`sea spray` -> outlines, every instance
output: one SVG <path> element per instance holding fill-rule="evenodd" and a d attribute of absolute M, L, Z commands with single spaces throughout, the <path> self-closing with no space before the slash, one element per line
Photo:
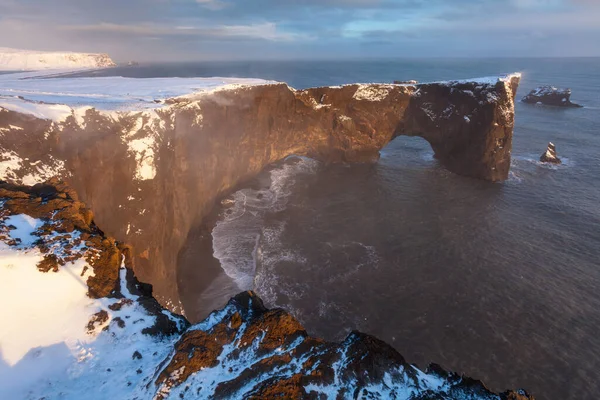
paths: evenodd
<path fill-rule="evenodd" d="M 256 270 L 256 258 L 260 251 L 260 242 L 264 233 L 264 218 L 266 213 L 279 212 L 285 210 L 292 188 L 296 181 L 295 177 L 300 174 L 312 174 L 316 172 L 319 165 L 317 161 L 303 157 L 292 156 L 287 158 L 283 163 L 276 166 L 269 171 L 270 184 L 263 188 L 248 188 L 237 191 L 222 201 L 223 205 L 229 206 L 221 213 L 220 218 L 212 232 L 214 256 L 218 259 L 225 273 L 235 281 L 240 290 L 248 290 L 254 287 L 253 282 Z"/>

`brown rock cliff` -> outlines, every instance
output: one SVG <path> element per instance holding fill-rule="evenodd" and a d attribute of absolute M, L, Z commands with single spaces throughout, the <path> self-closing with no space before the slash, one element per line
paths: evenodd
<path fill-rule="evenodd" d="M 51 122 L 0 108 L 0 149 L 5 157 L 17 157 L 20 163 L 4 179 L 20 183 L 29 175 L 48 177 L 57 175 L 68 182 L 93 212 L 96 220 L 110 236 L 133 245 L 135 270 L 140 279 L 154 284 L 156 298 L 171 309 L 179 312 L 175 262 L 189 232 L 209 211 L 217 198 L 245 180 L 256 175 L 267 165 L 293 154 L 304 155 L 326 162 L 360 162 L 378 160 L 380 149 L 399 135 L 421 136 L 430 143 L 439 161 L 451 171 L 462 175 L 493 181 L 501 181 L 508 177 L 514 120 L 514 98 L 519 81 L 518 75 L 494 82 L 456 82 L 410 85 L 354 85 L 318 88 L 296 91 L 283 84 L 243 87 L 190 97 L 171 99 L 166 107 L 144 112 L 105 112 L 89 109 L 82 116 L 75 113 L 62 122 Z"/>

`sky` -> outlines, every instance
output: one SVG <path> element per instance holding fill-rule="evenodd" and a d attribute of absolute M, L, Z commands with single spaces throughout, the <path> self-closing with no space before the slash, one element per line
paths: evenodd
<path fill-rule="evenodd" d="M 600 56 L 600 0 L 228 0 L 0 0 L 0 46 L 36 50 L 60 50 L 109 53 L 115 60 L 160 61 L 291 59 L 397 58 L 402 57 L 445 57 Z"/>

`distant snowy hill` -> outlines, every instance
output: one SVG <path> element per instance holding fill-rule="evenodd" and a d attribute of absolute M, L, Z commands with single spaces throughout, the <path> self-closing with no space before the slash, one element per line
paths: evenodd
<path fill-rule="evenodd" d="M 89 68 L 95 68 L 112 67 L 116 65 L 107 54 L 82 53 L 66 52 L 52 52 L 34 51 L 4 48 L 0 48 L 0 70 L 10 71 L 29 70 L 58 69 Z"/>

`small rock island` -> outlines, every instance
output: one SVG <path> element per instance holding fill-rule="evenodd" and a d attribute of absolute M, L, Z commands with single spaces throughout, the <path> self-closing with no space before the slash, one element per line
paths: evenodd
<path fill-rule="evenodd" d="M 542 86 L 533 90 L 521 100 L 523 102 L 529 104 L 540 104 L 559 107 L 580 108 L 584 106 L 570 102 L 570 98 L 572 93 L 571 89 L 561 89 L 551 86 Z"/>
<path fill-rule="evenodd" d="M 555 146 L 551 141 L 548 145 L 546 152 L 540 157 L 540 161 L 545 163 L 560 164 L 563 162 L 558 158 Z"/>

